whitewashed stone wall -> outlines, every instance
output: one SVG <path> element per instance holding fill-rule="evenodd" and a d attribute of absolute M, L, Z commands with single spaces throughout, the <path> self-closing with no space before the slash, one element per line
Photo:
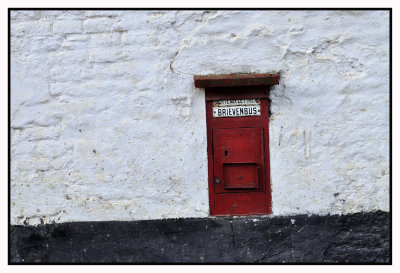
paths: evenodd
<path fill-rule="evenodd" d="M 389 13 L 385 11 L 138 11 L 75 11 L 11 11 L 11 224 L 33 224 L 72 221 L 131 220 L 185 217 L 207 217 L 209 213 L 207 175 L 206 132 L 204 90 L 194 88 L 193 75 L 217 74 L 239 72 L 280 72 L 280 84 L 271 91 L 270 150 L 273 215 L 316 214 L 343 214 L 361 211 L 389 210 Z"/>

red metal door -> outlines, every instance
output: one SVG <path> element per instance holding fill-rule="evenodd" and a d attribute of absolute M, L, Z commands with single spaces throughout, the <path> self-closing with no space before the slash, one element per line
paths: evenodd
<path fill-rule="evenodd" d="M 214 183 L 214 187 L 215 193 L 222 193 L 264 190 L 263 141 L 262 128 L 232 128 L 230 129 L 213 129 L 214 168 L 214 182 L 219 180 L 219 183 Z"/>
<path fill-rule="evenodd" d="M 268 114 L 268 101 L 265 87 L 239 87 L 234 88 L 206 88 L 206 95 L 208 155 L 210 211 L 211 215 L 238 215 L 267 214 L 271 213 L 271 204 L 269 174 Z M 247 102 L 251 102 L 251 106 L 229 106 L 239 102 Z"/>

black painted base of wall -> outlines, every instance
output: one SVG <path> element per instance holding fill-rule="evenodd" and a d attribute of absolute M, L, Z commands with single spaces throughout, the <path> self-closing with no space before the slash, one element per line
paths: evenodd
<path fill-rule="evenodd" d="M 34 263 L 198 263 L 358 263 L 376 263 L 391 264 L 390 222 L 388 213 L 379 211 L 372 213 L 360 213 L 338 216 L 309 216 L 304 215 L 287 217 L 237 217 L 172 219 L 126 222 L 79 222 L 36 226 L 10 226 L 10 251 L 9 262 L 13 264 Z"/>

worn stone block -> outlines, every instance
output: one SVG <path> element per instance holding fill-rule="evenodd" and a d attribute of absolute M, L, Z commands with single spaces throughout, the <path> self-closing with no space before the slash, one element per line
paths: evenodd
<path fill-rule="evenodd" d="M 39 35 L 50 34 L 51 30 L 51 26 L 52 24 L 53 23 L 39 20 L 33 20 L 35 21 L 30 21 L 16 22 L 12 24 L 11 25 L 11 33 L 10 31 L 11 36 L 20 36 Z"/>
<path fill-rule="evenodd" d="M 84 28 L 86 32 L 87 33 L 95 33 L 108 32 L 112 31 L 115 23 L 115 19 L 105 18 L 95 18 L 91 19 L 88 19 L 84 21 Z"/>
<path fill-rule="evenodd" d="M 68 20 L 61 20 L 63 21 L 58 21 L 53 24 L 53 31 L 54 33 L 71 34 L 82 33 L 83 31 L 82 21 L 80 20 L 66 21 Z"/>

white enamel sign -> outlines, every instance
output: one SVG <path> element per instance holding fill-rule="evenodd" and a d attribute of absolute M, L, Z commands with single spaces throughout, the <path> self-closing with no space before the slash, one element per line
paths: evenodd
<path fill-rule="evenodd" d="M 225 100 L 213 101 L 213 117 L 232 117 L 253 116 L 260 116 L 261 114 L 260 99 L 244 99 L 242 100 Z"/>

